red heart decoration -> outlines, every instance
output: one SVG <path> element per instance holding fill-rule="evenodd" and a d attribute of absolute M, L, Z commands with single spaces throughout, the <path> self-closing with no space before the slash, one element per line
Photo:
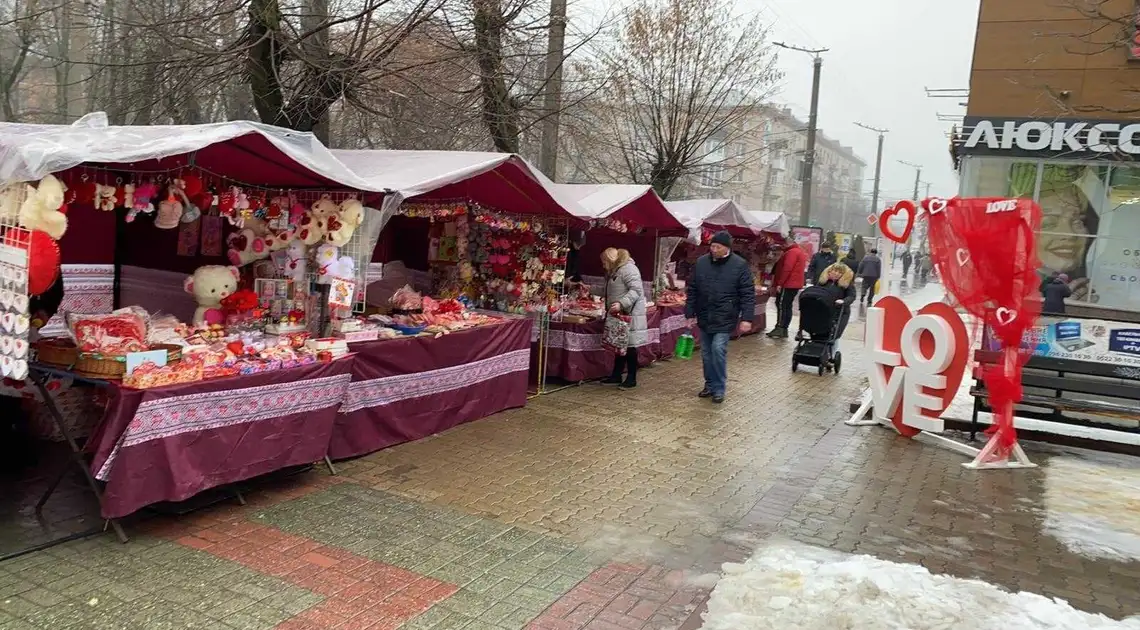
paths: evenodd
<path fill-rule="evenodd" d="M 918 315 L 930 314 L 943 319 L 949 323 L 954 336 L 957 352 L 950 365 L 943 373 L 947 380 L 946 388 L 939 390 L 925 389 L 926 393 L 937 396 L 942 400 L 943 413 L 948 408 L 958 391 L 965 374 L 970 355 L 970 348 L 968 334 L 965 324 L 954 308 L 943 302 L 931 302 L 918 311 Z M 904 327 L 914 315 L 906 304 L 898 296 L 884 296 L 876 302 L 875 307 L 884 309 L 884 332 L 882 346 L 885 351 L 901 352 L 901 335 Z M 900 434 L 906 437 L 913 437 L 921 431 L 903 423 L 902 418 L 903 409 L 901 404 L 890 420 Z M 920 348 L 923 355 L 930 357 L 934 350 L 934 339 L 928 332 L 921 337 Z M 888 380 L 894 367 L 885 368 Z"/>
<path fill-rule="evenodd" d="M 231 213 L 234 209 L 236 201 L 235 196 L 230 192 L 226 192 L 219 195 L 218 209 L 220 213 L 225 214 Z"/>
<path fill-rule="evenodd" d="M 231 237 L 230 242 L 231 248 L 237 251 L 245 251 L 248 244 L 247 238 L 239 233 Z"/>
<path fill-rule="evenodd" d="M 30 237 L 28 263 L 28 289 L 29 295 L 34 296 L 43 294 L 55 283 L 59 275 L 61 259 L 58 245 L 47 233 L 40 231 L 33 231 Z"/>
<path fill-rule="evenodd" d="M 897 243 L 906 244 L 913 229 L 917 214 L 916 206 L 911 200 L 901 200 L 892 207 L 885 210 L 879 215 L 879 226 L 881 234 L 887 239 Z M 890 219 L 903 212 L 907 213 L 907 221 L 902 234 L 897 234 L 893 232 L 890 224 Z"/>
<path fill-rule="evenodd" d="M 204 187 L 202 181 L 198 176 L 191 174 L 187 174 L 182 177 L 183 185 L 183 191 L 188 198 L 193 199 L 203 192 Z"/>

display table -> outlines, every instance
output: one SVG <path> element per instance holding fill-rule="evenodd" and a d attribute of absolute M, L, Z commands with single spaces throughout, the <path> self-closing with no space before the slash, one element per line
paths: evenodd
<path fill-rule="evenodd" d="M 351 344 L 355 359 L 351 382 L 342 411 L 336 418 L 328 453 L 334 459 L 354 457 L 438 433 L 463 423 L 486 417 L 506 409 L 524 406 L 527 398 L 531 319 L 513 318 L 436 338 L 426 336 Z"/>
<path fill-rule="evenodd" d="M 667 358 L 672 356 L 677 339 L 688 330 L 685 314 L 685 305 L 674 305 L 660 306 L 656 307 L 661 310 L 660 325 L 660 353 L 658 358 Z M 754 314 L 752 330 L 744 336 L 758 334 L 764 331 L 766 327 L 766 307 L 770 294 L 766 291 L 756 293 L 756 304 Z M 695 344 L 699 347 L 699 334 L 694 329 Z M 734 334 L 732 338 L 737 338 L 742 335 Z"/>
<path fill-rule="evenodd" d="M 347 392 L 355 359 L 351 354 L 336 361 L 274 371 L 143 390 L 112 386 L 110 403 L 103 420 L 88 444 L 95 451 L 91 471 L 105 484 L 102 509 L 104 518 L 120 518 L 153 503 L 185 500 L 205 490 L 290 467 L 319 461 L 325 456 L 336 416 Z"/>
<path fill-rule="evenodd" d="M 546 359 L 546 376 L 574 382 L 603 378 L 610 375 L 613 369 L 615 356 L 602 347 L 604 320 L 599 319 L 583 323 L 551 322 L 547 338 Z M 660 310 L 651 306 L 647 311 L 647 332 L 637 347 L 639 365 L 644 366 L 658 359 L 660 354 Z"/>

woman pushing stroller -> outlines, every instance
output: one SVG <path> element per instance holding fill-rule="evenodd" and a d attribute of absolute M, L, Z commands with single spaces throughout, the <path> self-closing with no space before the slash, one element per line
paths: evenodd
<path fill-rule="evenodd" d="M 829 297 L 836 305 L 840 305 L 839 321 L 836 329 L 835 340 L 840 339 L 850 318 L 850 307 L 857 297 L 854 282 L 854 271 L 841 261 L 827 266 L 820 276 L 818 285 L 827 291 Z"/>

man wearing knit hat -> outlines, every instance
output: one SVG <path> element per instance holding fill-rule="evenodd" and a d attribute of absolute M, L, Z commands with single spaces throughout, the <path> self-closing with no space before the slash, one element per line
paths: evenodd
<path fill-rule="evenodd" d="M 713 236 L 709 246 L 710 252 L 699 258 L 687 286 L 686 314 L 690 328 L 695 324 L 699 330 L 704 378 L 704 387 L 698 395 L 702 398 L 710 398 L 717 404 L 724 402 L 727 377 L 727 345 L 731 334 L 737 330 L 744 334 L 751 330 L 755 307 L 754 280 L 748 264 L 742 257 L 732 253 L 732 236 L 726 231 L 720 231 Z"/>

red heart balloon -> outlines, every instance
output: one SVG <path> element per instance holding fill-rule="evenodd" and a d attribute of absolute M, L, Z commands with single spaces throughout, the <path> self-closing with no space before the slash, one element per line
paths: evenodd
<path fill-rule="evenodd" d="M 913 229 L 917 215 L 917 211 L 914 203 L 909 200 L 901 200 L 892 207 L 885 210 L 879 215 L 879 226 L 881 234 L 887 239 L 897 243 L 906 243 Z M 890 219 L 904 211 L 907 215 L 906 224 L 902 234 L 896 234 L 892 229 L 890 225 Z"/>
<path fill-rule="evenodd" d="M 29 247 L 28 274 L 28 289 L 29 295 L 34 296 L 45 293 L 58 279 L 60 271 L 61 255 L 58 245 L 47 233 L 40 231 L 32 231 Z"/>

